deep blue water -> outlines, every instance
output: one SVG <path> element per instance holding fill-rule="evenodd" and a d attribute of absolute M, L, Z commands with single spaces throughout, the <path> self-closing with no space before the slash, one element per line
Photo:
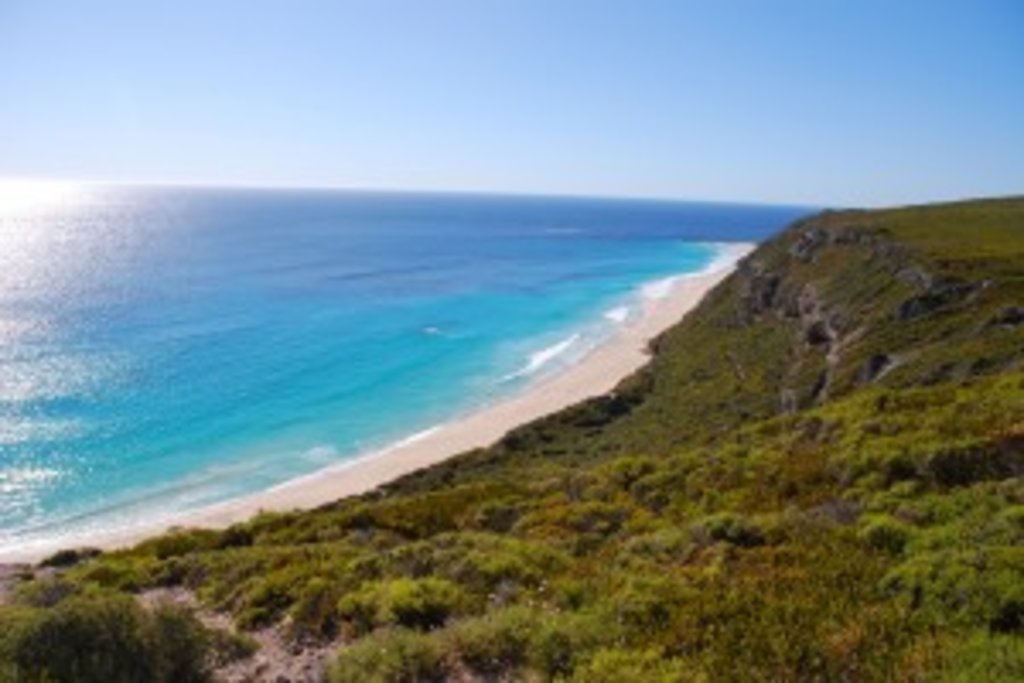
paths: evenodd
<path fill-rule="evenodd" d="M 761 240 L 807 210 L 802 208 L 611 200 L 295 191 L 127 188 L 91 188 L 51 205 L 0 207 L 0 549 L 28 540 L 123 524 L 253 491 L 382 446 L 499 398 L 574 361 L 613 332 L 624 314 L 635 314 L 644 283 L 709 266 L 721 242 Z"/>

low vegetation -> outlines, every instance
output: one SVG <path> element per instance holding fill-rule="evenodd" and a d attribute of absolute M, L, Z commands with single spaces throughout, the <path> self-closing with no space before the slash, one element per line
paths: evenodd
<path fill-rule="evenodd" d="M 298 648 L 330 645 L 338 651 L 325 674 L 329 681 L 556 680 L 565 681 L 856 680 L 1017 681 L 1024 673 L 1024 200 L 999 200 L 887 211 L 828 213 L 800 222 L 758 250 L 696 312 L 657 341 L 653 362 L 611 394 L 518 429 L 492 449 L 469 453 L 368 494 L 304 513 L 266 514 L 224 531 L 177 531 L 122 551 L 93 556 L 65 554 L 23 582 L 0 614 L 0 680 L 203 680 L 220 661 L 246 654 L 237 637 L 206 627 L 181 607 L 144 608 L 129 596 L 160 589 L 187 590 L 208 613 L 228 613 L 240 630 L 277 629 Z"/>

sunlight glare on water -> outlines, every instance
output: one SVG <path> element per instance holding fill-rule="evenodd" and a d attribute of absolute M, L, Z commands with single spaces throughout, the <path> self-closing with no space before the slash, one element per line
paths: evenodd
<path fill-rule="evenodd" d="M 75 202 L 83 196 L 84 188 L 76 183 L 53 181 L 0 179 L 0 215 L 7 217 L 22 215 L 31 215 L 59 209 Z"/>
<path fill-rule="evenodd" d="M 61 257 L 66 251 L 67 236 L 62 229 L 64 223 L 57 217 L 77 208 L 87 195 L 81 186 L 69 183 L 17 180 L 0 180 L 0 302 L 11 303 L 30 294 L 31 290 L 47 285 L 57 266 L 68 266 Z M 0 318 L 0 341 L 9 340 L 13 336 L 34 332 L 25 320 Z"/>
<path fill-rule="evenodd" d="M 0 511 L 32 503 L 33 491 L 51 485 L 62 474 L 58 468 L 39 466 L 4 449 L 25 443 L 46 443 L 74 433 L 74 420 L 51 418 L 42 413 L 37 402 L 72 398 L 86 388 L 94 371 L 72 355 L 52 352 L 61 336 L 59 306 L 41 310 L 39 302 L 68 296 L 68 289 L 87 267 L 88 251 L 76 253 L 78 247 L 60 217 L 78 211 L 90 195 L 83 187 L 72 183 L 22 180 L 0 180 L 0 369 Z"/>

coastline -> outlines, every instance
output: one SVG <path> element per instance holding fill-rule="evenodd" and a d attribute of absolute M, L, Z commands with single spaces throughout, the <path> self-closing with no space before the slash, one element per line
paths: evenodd
<path fill-rule="evenodd" d="M 509 430 L 579 402 L 611 391 L 619 382 L 649 362 L 649 342 L 684 317 L 716 285 L 733 271 L 737 263 L 757 246 L 751 243 L 722 243 L 720 254 L 702 271 L 674 276 L 649 284 L 643 291 L 642 312 L 636 319 L 624 323 L 614 335 L 571 366 L 553 376 L 530 385 L 520 393 L 456 419 L 418 433 L 385 448 L 278 484 L 267 490 L 246 495 L 206 507 L 103 532 L 31 541 L 9 549 L 0 549 L 0 563 L 36 562 L 66 547 L 93 547 L 108 550 L 129 546 L 175 527 L 224 528 L 261 512 L 282 512 L 315 508 L 339 499 L 365 493 L 396 479 L 469 450 L 489 446 L 501 439 Z"/>

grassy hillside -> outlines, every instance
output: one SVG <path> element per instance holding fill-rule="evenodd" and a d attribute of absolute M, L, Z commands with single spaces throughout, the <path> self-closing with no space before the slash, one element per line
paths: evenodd
<path fill-rule="evenodd" d="M 292 653 L 330 651 L 330 681 L 539 680 L 931 680 L 1024 680 L 1024 199 L 1006 199 L 879 211 L 830 212 L 799 222 L 757 250 L 693 314 L 657 341 L 652 363 L 611 394 L 518 429 L 493 448 L 466 454 L 364 496 L 303 513 L 266 515 L 224 531 L 180 531 L 98 558 L 63 552 L 45 568 L 27 569 L 0 612 L 0 680 L 141 680 L 190 680 L 203 680 L 213 665 L 244 670 L 252 650 L 271 635 Z M 161 594 L 191 607 L 153 605 Z"/>

